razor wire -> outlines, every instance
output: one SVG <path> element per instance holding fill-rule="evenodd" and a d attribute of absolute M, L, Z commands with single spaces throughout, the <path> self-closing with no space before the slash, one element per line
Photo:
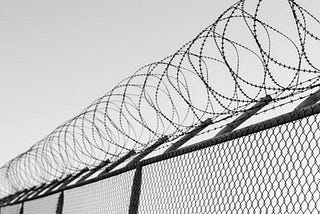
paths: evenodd
<path fill-rule="evenodd" d="M 132 75 L 122 81 L 104 95 L 96 100 L 79 114 L 58 127 L 24 153 L 10 161 L 0 168 L 0 197 L 37 185 L 59 179 L 87 167 L 92 168 L 108 158 L 112 163 L 131 150 L 141 151 L 165 135 L 172 141 L 186 133 L 206 119 L 211 118 L 213 122 L 213 127 L 225 119 L 238 115 L 267 95 L 272 97 L 272 107 L 268 107 L 265 112 L 308 96 L 319 84 L 319 67 L 316 63 L 316 55 L 315 46 L 319 45 L 320 35 L 319 27 L 320 21 L 296 0 L 287 0 L 283 11 L 286 16 L 283 26 L 273 19 L 264 6 L 272 1 L 254 0 L 240 0 L 223 12 L 217 20 L 184 45 L 175 53 L 161 60 L 142 67 Z M 284 48 L 278 47 L 280 43 L 285 44 Z M 274 6 L 279 2 L 273 1 Z"/>

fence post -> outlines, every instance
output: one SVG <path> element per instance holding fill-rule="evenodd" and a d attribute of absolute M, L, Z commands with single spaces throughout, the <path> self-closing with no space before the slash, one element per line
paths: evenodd
<path fill-rule="evenodd" d="M 131 191 L 130 201 L 129 210 L 129 214 L 137 214 L 138 212 L 140 196 L 141 191 L 142 177 L 142 167 L 139 163 L 138 165 L 136 168 L 136 169 L 133 180 Z"/>
<path fill-rule="evenodd" d="M 24 202 L 22 202 L 21 205 L 20 209 L 19 214 L 23 214 L 24 212 Z"/>
<path fill-rule="evenodd" d="M 62 214 L 63 210 L 64 200 L 64 191 L 62 191 L 59 196 L 57 205 L 56 214 Z"/>

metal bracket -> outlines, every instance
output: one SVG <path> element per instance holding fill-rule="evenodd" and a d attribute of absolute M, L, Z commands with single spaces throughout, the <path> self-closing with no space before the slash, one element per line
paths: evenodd
<path fill-rule="evenodd" d="M 233 131 L 235 129 L 252 116 L 256 113 L 261 109 L 272 101 L 272 97 L 269 95 L 267 95 L 267 96 L 263 98 L 257 103 L 249 109 L 242 114 L 240 116 L 230 123 L 228 125 L 215 135 L 215 137 L 219 136 L 226 133 Z"/>
<path fill-rule="evenodd" d="M 90 172 L 83 176 L 77 183 L 85 180 L 89 177 L 96 172 L 110 163 L 110 160 L 108 159 L 102 162 L 96 167 L 90 170 Z"/>
<path fill-rule="evenodd" d="M 46 194 L 51 192 L 51 191 L 62 183 L 66 181 L 71 177 L 72 177 L 72 174 L 67 175 L 64 179 L 63 179 L 58 182 L 57 182 L 49 187 L 43 194 Z"/>
<path fill-rule="evenodd" d="M 98 177 L 106 175 L 106 174 L 122 163 L 126 160 L 131 157 L 135 154 L 137 153 L 133 150 L 130 150 L 128 153 L 113 163 L 109 166 L 102 172 L 96 177 Z M 79 182 L 81 181 L 82 183 L 82 178 Z"/>
<path fill-rule="evenodd" d="M 199 125 L 194 128 L 194 129 L 187 133 L 179 140 L 170 146 L 163 154 L 166 153 L 170 152 L 179 148 L 180 147 L 196 135 L 200 132 L 207 127 L 213 123 L 211 122 L 213 122 L 211 118 L 208 118 Z"/>
<path fill-rule="evenodd" d="M 37 192 L 31 197 L 36 197 L 43 191 L 47 188 L 49 188 L 53 185 L 54 185 L 60 181 L 57 179 L 54 180 L 47 184 L 42 187 L 38 188 L 39 189 L 35 191 Z"/>
<path fill-rule="evenodd" d="M 314 93 L 310 94 L 309 97 L 308 97 L 293 110 L 296 110 L 301 109 L 314 104 L 318 102 L 320 99 L 320 89 L 318 90 Z"/>
<path fill-rule="evenodd" d="M 34 193 L 34 190 L 38 187 L 34 186 L 33 187 L 29 189 L 24 193 L 26 194 L 21 195 L 18 199 L 17 197 L 17 201 L 24 200 L 24 199 L 29 197 L 30 195 Z"/>
<path fill-rule="evenodd" d="M 25 189 L 25 190 L 17 192 L 14 194 L 9 195 L 4 198 L 2 198 L 0 202 L 0 206 L 5 205 L 3 204 L 7 204 L 11 202 L 12 202 L 18 198 L 22 197 L 23 196 L 27 193 L 28 189 Z"/>
<path fill-rule="evenodd" d="M 43 184 L 37 187 L 24 198 L 25 199 L 29 198 L 30 196 L 33 197 L 34 197 L 34 194 L 35 196 L 38 192 L 42 192 L 40 191 L 45 188 L 45 186 L 49 185 L 44 183 Z"/>
<path fill-rule="evenodd" d="M 10 201 L 13 203 L 18 201 L 22 198 L 25 197 L 26 193 L 27 195 L 28 193 L 30 190 L 31 189 L 26 189 L 24 190 L 19 193 L 18 194 L 18 195 Z"/>
<path fill-rule="evenodd" d="M 127 166 L 130 167 L 135 165 L 142 159 L 157 148 L 158 147 L 164 143 L 168 141 L 168 137 L 166 136 L 162 136 L 164 137 L 159 138 L 154 144 L 148 147 L 144 150 L 139 153 L 141 154 L 139 154 L 128 163 Z"/>
<path fill-rule="evenodd" d="M 81 170 L 81 171 L 74 175 L 73 175 L 68 179 L 64 182 L 63 183 L 59 188 L 59 189 L 63 189 L 65 187 L 73 181 L 83 174 L 83 173 L 88 172 L 90 171 L 88 167 L 85 167 L 85 168 Z"/>

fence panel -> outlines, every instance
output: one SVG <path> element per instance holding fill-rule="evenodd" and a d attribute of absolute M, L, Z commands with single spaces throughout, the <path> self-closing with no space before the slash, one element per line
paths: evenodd
<path fill-rule="evenodd" d="M 106 213 L 111 214 L 121 214 L 128 213 L 129 206 L 130 200 L 130 196 L 134 172 L 133 170 L 93 183 L 73 189 L 64 191 L 64 201 L 63 214 L 102 214 Z"/>
<path fill-rule="evenodd" d="M 141 169 L 142 177 L 141 193 L 139 202 L 133 205 L 138 205 L 138 213 L 240 213 L 320 213 L 320 146 L 319 142 L 320 138 L 320 114 L 317 114 L 226 142 L 164 160 L 153 163 L 144 162 Z M 63 214 L 77 214 L 128 213 L 129 209 L 131 189 L 136 169 L 92 183 L 64 191 Z M 59 193 L 30 201 L 25 201 L 23 206 L 24 214 L 44 214 L 56 213 Z M 20 214 L 21 204 L 0 207 L 0 214 Z"/>
<path fill-rule="evenodd" d="M 319 186 L 320 172 L 319 168 L 320 162 L 320 131 L 319 126 L 320 114 L 289 123 L 210 147 L 149 165 L 142 168 L 142 183 L 139 210 L 139 214 L 146 213 L 268 213 L 320 213 L 320 190 Z"/>
<path fill-rule="evenodd" d="M 11 205 L 3 207 L 1 207 L 1 211 L 0 213 L 3 214 L 19 214 L 21 208 L 21 204 L 17 204 L 15 205 Z"/>
<path fill-rule="evenodd" d="M 56 194 L 52 195 L 41 198 L 35 200 L 27 201 L 24 204 L 24 210 L 23 214 L 56 214 L 57 205 L 58 201 L 59 194 Z"/>

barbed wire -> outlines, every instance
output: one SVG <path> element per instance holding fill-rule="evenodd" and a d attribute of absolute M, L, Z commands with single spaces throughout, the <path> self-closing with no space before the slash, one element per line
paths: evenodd
<path fill-rule="evenodd" d="M 79 114 L 58 127 L 24 153 L 10 161 L 0 168 L 0 197 L 27 188 L 61 178 L 87 167 L 92 168 L 107 159 L 113 162 L 131 150 L 141 151 L 165 135 L 172 141 L 186 133 L 206 119 L 211 117 L 213 124 L 208 132 L 223 126 L 220 121 L 224 118 L 238 115 L 267 95 L 272 97 L 273 106 L 264 111 L 271 110 L 303 98 L 311 93 L 313 89 L 319 86 L 319 68 L 316 64 L 314 58 L 317 54 L 314 45 L 319 45 L 319 20 L 294 0 L 286 0 L 287 8 L 283 8 L 283 13 L 287 15 L 286 19 L 274 21 L 263 0 L 240 0 L 223 12 L 218 19 L 172 55 L 161 60 L 142 67 L 131 76 L 125 79 L 104 95 L 96 100 Z"/>

